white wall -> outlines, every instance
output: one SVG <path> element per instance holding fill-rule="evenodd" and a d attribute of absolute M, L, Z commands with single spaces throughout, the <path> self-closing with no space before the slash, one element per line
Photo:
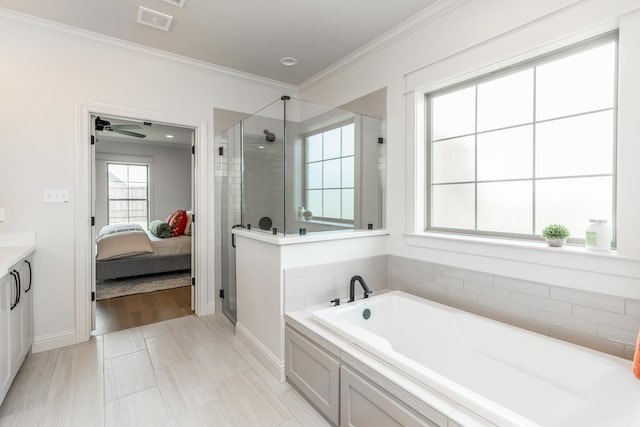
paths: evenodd
<path fill-rule="evenodd" d="M 284 271 L 294 269 L 300 270 L 310 266 L 333 264 L 350 260 L 357 260 L 385 255 L 387 246 L 387 236 L 378 231 L 376 235 L 363 231 L 345 234 L 346 238 L 336 234 L 318 235 L 300 238 L 296 237 L 279 238 L 256 231 L 236 230 L 236 244 L 238 313 L 236 330 L 247 346 L 279 381 L 285 381 L 284 365 L 285 361 L 284 332 L 284 306 L 285 302 Z M 348 274 L 356 270 L 342 269 L 338 272 L 333 270 L 323 277 L 331 276 L 338 280 L 343 280 L 343 292 L 348 291 L 349 287 Z M 301 293 L 316 293 L 315 297 L 326 295 L 326 289 L 320 290 L 310 286 L 303 289 L 298 287 L 298 293 L 291 298 L 301 297 Z M 349 266 L 363 266 L 366 264 L 352 263 Z M 289 283 L 291 289 L 296 288 L 295 284 Z M 318 283 L 319 287 L 325 287 L 325 283 Z"/>
<path fill-rule="evenodd" d="M 200 148 L 213 147 L 213 108 L 218 107 L 238 111 L 253 111 L 287 92 L 286 86 L 226 74 L 208 68 L 150 53 L 146 50 L 130 48 L 123 43 L 112 43 L 96 36 L 96 41 L 58 31 L 56 26 L 37 27 L 9 12 L 0 9 L 0 55 L 3 59 L 0 83 L 0 115 L 2 122 L 0 184 L 0 207 L 6 208 L 6 222 L 0 224 L 0 232 L 36 231 L 37 235 L 37 251 L 34 258 L 34 277 L 38 281 L 34 289 L 35 341 L 50 340 L 52 344 L 74 335 L 76 308 L 75 303 L 76 289 L 74 257 L 75 222 L 89 219 L 74 217 L 76 199 L 76 143 L 80 102 L 98 103 L 193 118 L 207 123 L 207 135 Z M 43 188 L 65 188 L 70 190 L 70 202 L 66 204 L 43 204 Z M 199 185 L 208 185 L 213 194 L 213 164 Z M 207 227 L 205 217 L 197 225 L 204 228 L 208 241 L 213 241 L 213 226 Z M 213 264 L 214 252 L 210 250 L 210 260 L 202 260 L 206 265 Z M 215 297 L 212 290 L 207 294 L 211 305 Z M 213 196 L 208 211 L 213 212 Z"/>
<path fill-rule="evenodd" d="M 150 221 L 157 219 L 166 220 L 169 215 L 179 209 L 190 210 L 193 206 L 191 198 L 191 179 L 192 175 L 191 164 L 191 146 L 180 145 L 175 147 L 125 141 L 115 141 L 111 139 L 97 139 L 96 149 L 96 231 L 107 224 L 107 162 L 137 162 L 149 164 L 149 205 Z"/>
<path fill-rule="evenodd" d="M 640 3 L 636 0 L 599 0 L 587 1 L 565 0 L 520 1 L 504 0 L 452 0 L 441 2 L 433 8 L 434 14 L 392 43 L 387 43 L 322 77 L 304 84 L 300 89 L 301 98 L 330 105 L 339 105 L 386 86 L 388 99 L 387 136 L 388 175 L 387 226 L 391 234 L 389 249 L 390 254 L 495 274 L 631 298 L 640 298 L 640 202 L 637 193 L 637 184 L 640 180 L 640 146 L 637 142 L 640 132 L 640 56 Z M 620 27 L 617 226 L 618 230 L 618 254 L 596 256 L 568 248 L 562 252 L 507 243 L 502 246 L 496 242 L 422 236 L 424 199 L 423 184 L 424 134 L 420 126 L 423 115 L 419 107 L 425 89 L 434 89 L 612 30 Z M 419 235 L 406 237 L 406 233 Z"/>

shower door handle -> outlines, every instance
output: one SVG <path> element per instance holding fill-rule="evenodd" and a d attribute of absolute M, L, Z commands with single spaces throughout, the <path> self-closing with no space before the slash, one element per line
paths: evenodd
<path fill-rule="evenodd" d="M 232 247 L 235 248 L 236 248 L 235 239 L 235 235 L 232 231 Z M 236 224 L 231 227 L 232 230 L 240 228 L 243 228 L 242 224 Z"/>

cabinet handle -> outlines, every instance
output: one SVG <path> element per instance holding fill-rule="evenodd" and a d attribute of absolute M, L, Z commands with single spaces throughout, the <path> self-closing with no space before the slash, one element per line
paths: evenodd
<path fill-rule="evenodd" d="M 16 292 L 16 295 L 12 304 L 10 307 L 10 311 L 12 311 L 18 304 L 18 299 L 19 295 L 18 288 L 18 280 L 15 272 L 13 271 L 9 272 L 14 280 L 14 288 Z"/>
<path fill-rule="evenodd" d="M 22 290 L 21 283 L 21 279 L 19 271 L 15 270 L 14 271 L 15 275 L 17 279 L 18 289 L 17 299 L 17 303 L 16 305 L 20 303 L 21 296 Z"/>
<path fill-rule="evenodd" d="M 26 288 L 25 293 L 27 293 L 31 290 L 32 284 L 32 268 L 31 264 L 28 260 L 24 260 L 24 262 L 28 265 L 29 271 L 29 285 L 27 289 Z"/>

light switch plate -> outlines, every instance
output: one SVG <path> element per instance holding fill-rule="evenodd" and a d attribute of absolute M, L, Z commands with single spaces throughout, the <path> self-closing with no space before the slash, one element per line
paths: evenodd
<path fill-rule="evenodd" d="M 44 192 L 43 203 L 69 203 L 69 189 L 45 189 Z"/>

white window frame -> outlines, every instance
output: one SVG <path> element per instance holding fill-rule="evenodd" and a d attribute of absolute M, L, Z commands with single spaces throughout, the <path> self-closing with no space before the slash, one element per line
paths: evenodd
<path fill-rule="evenodd" d="M 308 190 L 343 189 L 354 189 L 353 209 L 354 213 L 354 219 L 346 219 L 322 216 L 313 214 L 313 220 L 322 222 L 353 226 L 355 222 L 356 212 L 357 208 L 356 203 L 355 191 L 357 183 L 356 180 L 357 158 L 358 146 L 357 140 L 356 124 L 354 120 L 350 119 L 316 129 L 302 135 L 303 147 L 302 153 L 303 155 L 303 174 L 304 178 L 303 183 L 302 194 L 303 205 L 308 208 L 307 193 Z M 350 156 L 341 156 L 329 159 L 324 159 L 312 162 L 307 162 L 307 139 L 312 136 L 325 133 L 336 129 L 340 129 L 349 125 L 354 125 L 354 154 Z M 354 187 L 343 187 L 327 188 L 323 187 L 311 189 L 307 188 L 307 165 L 310 163 L 323 163 L 330 160 L 342 159 L 349 157 L 354 157 Z M 339 169 L 342 173 L 342 164 Z M 341 203 L 341 213 L 342 211 L 342 201 Z"/>
<path fill-rule="evenodd" d="M 111 224 L 110 219 L 110 204 L 112 200 L 131 200 L 138 201 L 144 199 L 111 199 L 109 195 L 109 165 L 115 165 L 138 166 L 143 166 L 147 168 L 147 180 L 146 209 L 147 215 L 145 230 L 148 229 L 150 221 L 150 208 L 151 204 L 150 202 L 151 188 L 150 190 L 151 182 L 151 164 L 149 163 L 108 160 L 106 163 L 106 171 L 107 175 L 106 179 L 107 189 L 106 193 L 107 203 L 106 221 L 108 225 Z"/>
<path fill-rule="evenodd" d="M 453 92 L 466 88 L 477 86 L 485 82 L 531 68 L 614 41 L 616 45 L 614 84 L 614 99 L 612 108 L 601 109 L 542 120 L 535 119 L 531 122 L 505 127 L 507 129 L 527 125 L 533 125 L 563 119 L 582 116 L 599 112 L 612 110 L 613 114 L 614 129 L 612 149 L 613 166 L 611 174 L 599 174 L 556 177 L 560 179 L 610 176 L 612 180 L 612 222 L 611 226 L 612 248 L 616 246 L 617 166 L 617 127 L 618 105 L 618 61 L 619 41 L 617 32 L 612 32 L 570 45 L 548 53 L 534 57 L 523 62 L 512 65 L 448 86 L 424 93 L 425 134 L 424 138 L 425 144 L 424 152 L 425 158 L 425 181 L 424 218 L 425 232 L 447 233 L 472 236 L 512 238 L 526 240 L 543 240 L 542 236 L 534 234 L 536 229 L 535 202 L 535 182 L 539 179 L 555 179 L 552 177 L 536 178 L 534 169 L 532 178 L 512 179 L 496 179 L 485 182 L 531 181 L 533 185 L 534 201 L 532 207 L 533 233 L 529 234 L 483 231 L 468 229 L 456 229 L 441 227 L 435 227 L 431 226 L 432 185 L 440 185 L 444 183 L 432 184 L 431 151 L 432 153 L 430 97 Z M 475 184 L 475 208 L 474 219 L 477 227 L 478 216 L 477 184 L 486 181 L 481 181 L 476 178 L 471 183 Z M 572 236 L 567 242 L 577 244 L 584 244 L 584 238 Z M 477 139 L 477 135 L 503 129 L 493 129 L 480 132 L 476 130 L 473 134 Z M 533 96 L 535 107 L 535 90 Z M 534 133 L 534 148 L 535 146 L 535 131 Z M 478 109 L 475 113 L 477 118 Z"/>

